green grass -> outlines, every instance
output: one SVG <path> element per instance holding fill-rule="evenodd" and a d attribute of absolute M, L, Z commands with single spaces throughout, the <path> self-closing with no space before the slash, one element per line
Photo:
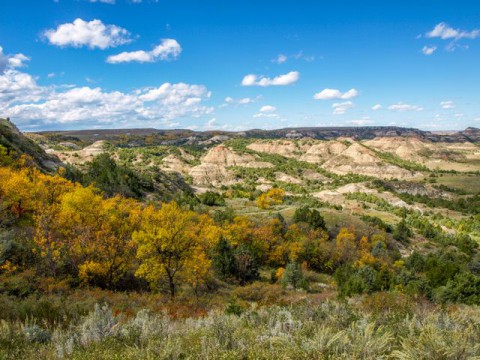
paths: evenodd
<path fill-rule="evenodd" d="M 461 190 L 467 193 L 472 194 L 480 193 L 480 174 L 444 174 L 436 178 L 436 183 L 444 185 L 452 188 Z"/>

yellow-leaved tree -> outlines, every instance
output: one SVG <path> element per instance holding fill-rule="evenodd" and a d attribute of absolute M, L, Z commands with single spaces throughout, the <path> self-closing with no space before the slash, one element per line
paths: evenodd
<path fill-rule="evenodd" d="M 137 246 L 137 257 L 141 262 L 136 275 L 150 282 L 151 286 L 155 287 L 163 280 L 167 281 L 171 298 L 174 298 L 179 279 L 183 278 L 195 287 L 205 277 L 209 270 L 211 265 L 205 253 L 218 241 L 219 232 L 211 219 L 188 210 L 183 210 L 176 202 L 162 204 L 162 208 L 157 210 L 152 206 L 145 208 L 142 215 L 141 229 L 133 234 L 133 239 Z"/>
<path fill-rule="evenodd" d="M 131 269 L 135 255 L 135 245 L 132 239 L 132 235 L 134 231 L 139 229 L 141 211 L 139 203 L 132 199 L 128 199 L 118 196 L 103 201 L 99 216 L 103 219 L 99 227 L 95 232 L 95 240 L 90 246 L 90 255 L 88 260 L 82 263 L 79 267 L 79 277 L 83 282 L 103 285 L 110 289 L 113 286 Z"/>
<path fill-rule="evenodd" d="M 285 196 L 285 192 L 283 189 L 277 188 L 272 188 L 267 192 L 262 194 L 256 199 L 256 203 L 259 208 L 263 209 L 267 209 L 274 205 L 282 204 Z"/>

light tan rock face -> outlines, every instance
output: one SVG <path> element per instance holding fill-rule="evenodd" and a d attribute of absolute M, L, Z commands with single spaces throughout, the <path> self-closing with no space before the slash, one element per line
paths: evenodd
<path fill-rule="evenodd" d="M 281 155 L 312 163 L 317 163 L 327 170 L 334 173 L 341 175 L 352 173 L 382 178 L 409 178 L 420 175 L 394 165 L 386 163 L 373 152 L 361 144 L 349 138 L 344 138 L 337 141 L 301 140 L 296 142 L 285 140 L 278 140 L 260 141 L 250 144 L 248 148 L 255 151 L 264 152 Z"/>
<path fill-rule="evenodd" d="M 173 172 L 177 172 L 183 174 L 188 174 L 189 171 L 191 167 L 180 158 L 175 155 L 171 154 L 162 159 L 162 167 L 161 165 L 162 170 Z"/>
<path fill-rule="evenodd" d="M 468 142 L 450 143 L 445 143 L 433 142 L 412 137 L 380 137 L 372 140 L 365 141 L 364 144 L 376 150 L 394 154 L 404 159 L 420 163 L 431 169 L 451 170 L 462 171 L 476 171 L 480 170 L 480 147 L 473 143 Z"/>
<path fill-rule="evenodd" d="M 247 164 L 251 163 L 255 161 L 255 157 L 249 154 L 239 154 L 235 152 L 227 147 L 223 145 L 219 145 L 212 148 L 202 159 L 202 163 L 214 164 L 224 166 L 243 166 Z"/>
<path fill-rule="evenodd" d="M 322 165 L 323 168 L 337 174 L 343 175 L 351 173 L 376 177 L 381 178 L 409 178 L 418 175 L 412 172 L 394 165 L 386 163 L 377 157 L 374 152 L 370 150 L 358 143 L 354 143 L 338 155 L 331 158 Z"/>
<path fill-rule="evenodd" d="M 310 169 L 305 169 L 307 170 L 304 170 L 302 175 L 304 179 L 309 180 L 319 181 L 326 182 L 331 182 L 331 179 L 315 171 Z"/>
<path fill-rule="evenodd" d="M 321 163 L 327 160 L 332 157 L 340 154 L 347 149 L 347 145 L 341 142 L 335 141 L 326 141 L 324 142 L 316 143 L 309 148 L 300 158 L 301 160 L 313 163 Z"/>
<path fill-rule="evenodd" d="M 364 144 L 376 150 L 384 152 L 388 152 L 396 155 L 403 159 L 418 162 L 423 162 L 428 153 L 432 152 L 435 148 L 435 145 L 429 141 L 423 141 L 417 138 L 411 137 L 381 137 L 365 141 Z"/>
<path fill-rule="evenodd" d="M 92 160 L 96 156 L 106 151 L 104 149 L 105 143 L 102 139 L 101 141 L 97 141 L 90 145 L 80 150 L 74 151 L 53 152 L 64 162 L 75 164 L 81 164 Z"/>
<path fill-rule="evenodd" d="M 247 146 L 247 148 L 254 151 L 275 154 L 281 155 L 286 157 L 290 157 L 297 158 L 310 147 L 303 145 L 303 143 L 286 140 L 272 140 L 270 141 L 263 141 L 255 142 Z"/>
<path fill-rule="evenodd" d="M 213 186 L 215 187 L 223 185 L 229 185 L 238 182 L 235 178 L 234 174 L 223 166 L 207 163 L 203 163 L 190 169 L 189 174 L 192 178 L 195 185 L 202 186 Z"/>
<path fill-rule="evenodd" d="M 279 181 L 294 184 L 300 184 L 303 182 L 299 179 L 289 175 L 282 172 L 276 172 L 275 175 L 277 181 Z"/>
<path fill-rule="evenodd" d="M 239 154 L 222 144 L 210 149 L 206 155 L 201 160 L 201 164 L 192 168 L 189 172 L 189 174 L 192 178 L 195 185 L 209 186 L 209 185 L 214 186 L 226 185 L 238 182 L 233 173 L 226 168 L 233 166 L 237 166 L 255 168 L 273 167 L 272 163 L 257 161 L 257 157 L 250 154 Z"/>

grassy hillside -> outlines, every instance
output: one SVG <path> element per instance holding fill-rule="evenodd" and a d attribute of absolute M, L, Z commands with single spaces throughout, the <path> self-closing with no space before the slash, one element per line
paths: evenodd
<path fill-rule="evenodd" d="M 60 163 L 57 157 L 49 155 L 36 143 L 22 134 L 13 123 L 6 119 L 0 119 L 0 145 L 6 148 L 9 152 L 13 152 L 19 156 L 24 154 L 29 156 L 39 168 L 45 171 L 52 172 L 56 170 Z"/>

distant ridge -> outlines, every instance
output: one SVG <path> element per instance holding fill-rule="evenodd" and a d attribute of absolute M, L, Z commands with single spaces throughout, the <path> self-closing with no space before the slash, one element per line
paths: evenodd
<path fill-rule="evenodd" d="M 169 135 L 175 139 L 191 137 L 195 137 L 203 140 L 216 135 L 225 135 L 252 138 L 285 138 L 296 139 L 308 137 L 315 139 L 332 139 L 340 137 L 350 137 L 357 140 L 370 139 L 377 137 L 390 137 L 407 136 L 420 138 L 436 142 L 462 142 L 466 141 L 475 142 L 480 142 L 480 129 L 472 127 L 470 127 L 462 131 L 450 132 L 431 132 L 413 128 L 409 128 L 390 126 L 365 126 L 363 127 L 306 127 L 286 128 L 270 130 L 254 129 L 238 132 L 218 130 L 196 131 L 185 129 L 171 129 L 166 130 L 162 129 L 145 128 L 125 129 L 104 129 L 82 130 L 48 131 L 36 132 L 39 134 L 56 134 L 66 136 L 75 136 L 80 138 L 84 138 L 102 140 L 106 140 L 126 135 L 128 136 Z"/>

